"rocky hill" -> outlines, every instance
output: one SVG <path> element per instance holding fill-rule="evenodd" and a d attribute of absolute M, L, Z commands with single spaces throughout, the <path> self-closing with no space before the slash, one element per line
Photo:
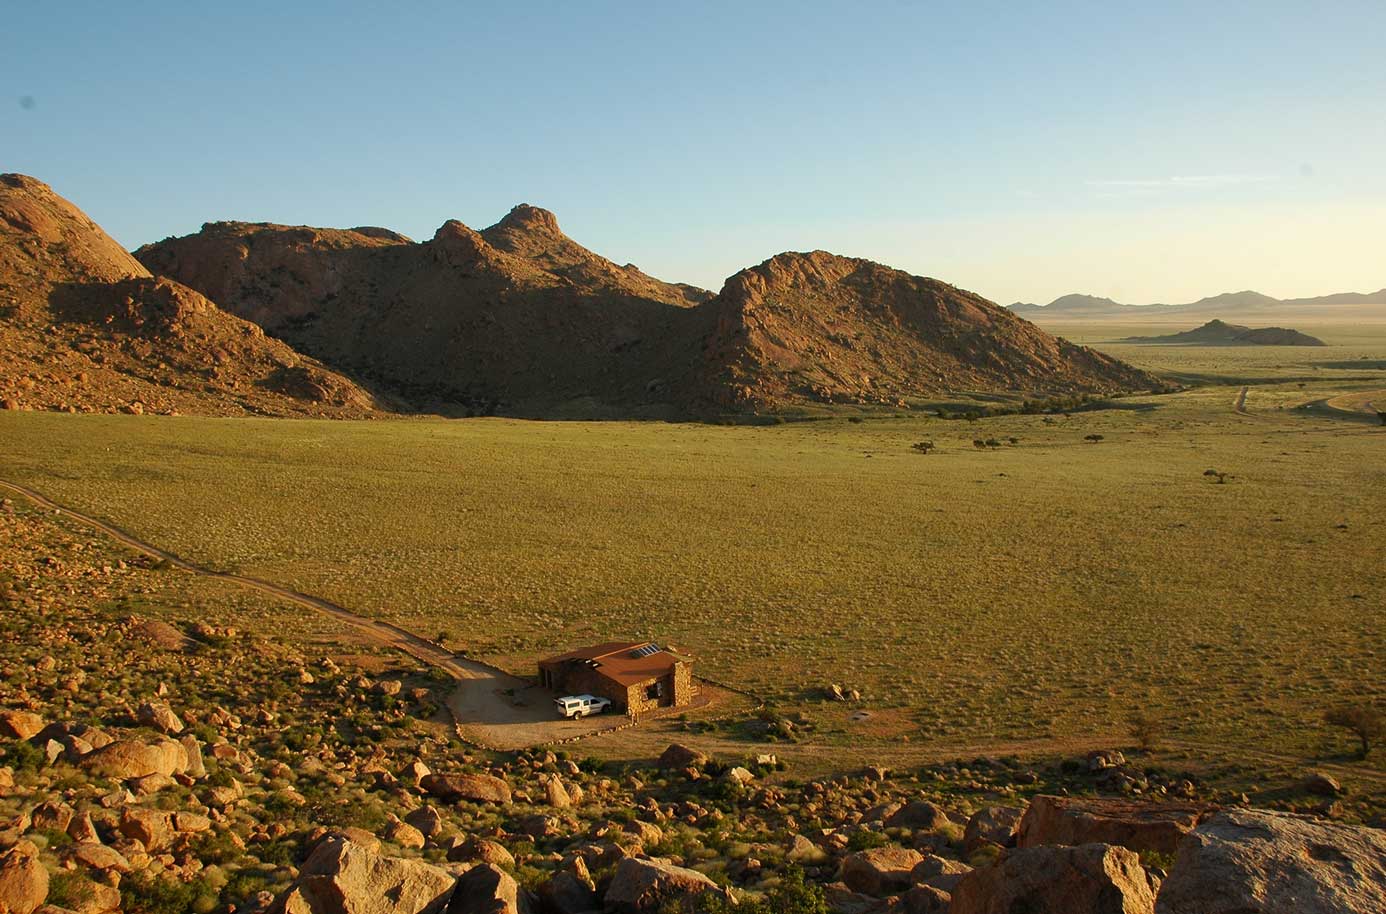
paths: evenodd
<path fill-rule="evenodd" d="M 912 399 L 957 392 L 1003 390 L 1030 393 L 1110 392 L 1159 387 L 1156 378 L 1093 350 L 1057 338 L 979 296 L 937 280 L 918 277 L 873 262 L 818 252 L 781 254 L 731 277 L 717 297 L 703 306 L 714 324 L 702 343 L 703 393 L 727 405 L 767 408 L 811 402 L 905 405 Z"/>
<path fill-rule="evenodd" d="M 1034 320 L 1084 318 L 1145 318 L 1172 315 L 1213 315 L 1221 313 L 1275 313 L 1337 306 L 1386 305 L 1386 287 L 1376 292 L 1362 293 L 1338 293 L 1321 296 L 1289 299 L 1279 299 L 1252 290 L 1224 293 L 1181 304 L 1125 304 L 1107 298 L 1075 293 L 1062 296 L 1045 305 L 1018 302 L 1008 306 L 1013 312 Z"/>
<path fill-rule="evenodd" d="M 142 247 L 135 255 L 155 273 L 174 277 L 328 364 L 389 385 L 423 406 L 522 415 L 705 415 L 711 412 L 778 410 L 814 403 L 899 404 L 944 393 L 1005 390 L 1029 395 L 1155 388 L 1159 381 L 1120 362 L 1055 338 L 974 294 L 872 263 L 819 252 L 781 255 L 730 278 L 719 295 L 654 279 L 631 265 L 619 266 L 565 237 L 551 212 L 523 204 L 480 233 L 451 220 L 423 244 L 380 230 L 343 231 L 244 223 L 212 223 L 197 234 Z"/>
<path fill-rule="evenodd" d="M 224 312 L 198 292 L 169 279 L 155 277 L 82 212 L 38 180 L 9 173 L 0 177 L 0 400 L 6 409 L 65 409 L 69 411 L 184 412 L 211 414 L 237 414 L 362 416 L 374 410 L 374 398 L 357 385 L 266 335 L 258 326 Z"/>
<path fill-rule="evenodd" d="M 687 359 L 694 304 L 711 293 L 657 281 L 632 266 L 619 266 L 578 246 L 562 234 L 551 212 L 520 205 L 498 224 L 478 232 L 455 220 L 447 222 L 426 242 L 414 243 L 394 234 L 238 223 L 209 223 L 197 234 L 144 246 L 135 255 L 153 271 L 184 281 L 294 346 L 335 366 L 387 384 L 422 407 L 549 416 L 569 403 L 631 411 L 668 402 L 663 387 L 671 364 Z"/>
<path fill-rule="evenodd" d="M 1214 319 L 1199 327 L 1188 331 L 1159 336 L 1126 338 L 1123 342 L 1153 344 L 1222 345 L 1325 346 L 1324 341 L 1292 329 L 1275 327 L 1251 328 Z"/>

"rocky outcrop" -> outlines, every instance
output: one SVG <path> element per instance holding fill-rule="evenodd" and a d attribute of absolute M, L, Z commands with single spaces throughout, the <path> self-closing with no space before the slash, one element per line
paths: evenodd
<path fill-rule="evenodd" d="M 791 408 L 808 403 L 848 403 L 891 407 L 958 391 L 1011 391 L 1028 395 L 1106 393 L 1160 386 L 1152 376 L 1087 348 L 1057 339 L 969 291 L 866 261 L 821 252 L 783 254 L 729 278 L 719 294 L 652 279 L 630 264 L 619 266 L 566 238 L 552 212 L 520 204 L 500 222 L 479 232 L 451 219 L 419 245 L 357 231 L 242 223 L 208 223 L 199 233 L 146 246 L 135 253 L 153 272 L 173 277 L 327 364 L 380 379 L 414 401 L 516 415 L 687 415 Z"/>
<path fill-rule="evenodd" d="M 1325 914 L 1341 912 L 1386 911 L 1386 834 L 1377 829 L 1350 826 L 1268 811 L 1236 809 L 1226 810 L 1205 821 L 1181 842 L 1175 864 L 1160 890 L 1155 910 L 1159 914 Z"/>
<path fill-rule="evenodd" d="M 144 742 L 133 739 L 122 739 L 87 754 L 81 759 L 80 765 L 91 773 L 119 779 L 141 778 L 151 775 L 161 775 L 166 777 L 185 772 L 188 765 L 188 752 L 180 743 L 167 739 Z"/>
<path fill-rule="evenodd" d="M 186 412 L 219 415 L 365 415 L 376 407 L 373 396 L 349 380 L 296 353 L 282 342 L 267 338 L 259 327 L 225 312 L 201 294 L 171 279 L 156 277 L 68 201 L 32 177 L 0 174 L 0 386 L 0 398 L 13 408 L 142 413 Z"/>
<path fill-rule="evenodd" d="M 697 871 L 674 865 L 661 859 L 641 858 L 626 858 L 619 863 L 605 894 L 605 907 L 616 914 L 651 914 L 662 911 L 669 905 L 677 905 L 694 896 L 719 889 L 711 879 Z"/>
<path fill-rule="evenodd" d="M 1161 386 L 1153 376 L 1088 348 L 1053 337 L 1013 313 L 965 290 L 868 261 L 816 251 L 782 254 L 730 277 L 717 297 L 705 305 L 712 326 L 700 344 L 705 354 L 702 392 L 730 407 L 763 408 L 808 401 L 899 407 L 914 398 L 932 398 L 950 390 L 1003 390 L 1033 394 L 1105 393 Z"/>
<path fill-rule="evenodd" d="M 383 856 L 339 837 L 332 837 L 320 843 L 303 865 L 296 880 L 270 907 L 269 914 L 435 914 L 446 909 L 457 879 L 444 870 L 416 861 Z"/>
<path fill-rule="evenodd" d="M 934 803 L 922 800 L 916 800 L 905 805 L 888 816 L 884 822 L 887 828 L 906 828 L 916 831 L 936 831 L 947 827 L 952 824 L 945 811 Z"/>
<path fill-rule="evenodd" d="M 1154 914 L 1157 885 L 1141 865 L 1138 856 L 1128 849 L 1099 844 L 1087 844 L 1073 847 L 1033 847 L 1009 851 L 994 864 L 974 870 L 960 880 L 952 893 L 951 914 L 1077 914 Z"/>
<path fill-rule="evenodd" d="M 30 739 L 43 730 L 45 725 L 42 717 L 31 712 L 7 709 L 0 712 L 0 737 L 24 740 Z"/>
<path fill-rule="evenodd" d="M 1040 795 L 1033 798 L 1020 823 L 1016 843 L 1023 848 L 1045 845 L 1074 845 L 1096 843 L 1117 845 L 1137 851 L 1148 850 L 1173 855 L 1182 839 L 1211 813 L 1207 806 L 1193 804 L 1141 802 L 1120 799 L 1064 797 Z"/>
<path fill-rule="evenodd" d="M 492 775 L 478 774 L 459 774 L 455 775 L 431 774 L 421 779 L 420 786 L 424 792 L 446 802 L 468 801 L 497 804 L 509 804 L 512 798 L 510 787 L 503 779 Z"/>

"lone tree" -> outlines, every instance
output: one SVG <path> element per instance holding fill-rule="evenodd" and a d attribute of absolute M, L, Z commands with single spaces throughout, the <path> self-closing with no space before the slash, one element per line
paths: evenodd
<path fill-rule="evenodd" d="M 1206 477 L 1214 477 L 1217 484 L 1225 484 L 1226 480 L 1230 476 L 1227 473 L 1210 468 L 1204 471 L 1203 475 Z"/>
<path fill-rule="evenodd" d="M 1360 704 L 1344 705 L 1329 711 L 1325 714 L 1325 721 L 1330 725 L 1347 729 L 1360 741 L 1360 757 L 1365 759 L 1371 750 L 1372 742 L 1386 738 L 1386 715 L 1381 710 L 1365 703 Z"/>
<path fill-rule="evenodd" d="M 1379 411 L 1377 414 L 1380 421 L 1383 426 L 1386 426 L 1386 411 Z"/>
<path fill-rule="evenodd" d="M 1104 440 L 1104 436 L 1100 434 L 1090 434 L 1085 436 L 1084 435 L 1084 440 L 1095 444 Z"/>

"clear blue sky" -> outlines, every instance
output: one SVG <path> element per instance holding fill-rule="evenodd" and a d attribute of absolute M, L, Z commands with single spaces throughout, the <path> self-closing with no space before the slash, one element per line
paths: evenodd
<path fill-rule="evenodd" d="M 663 278 L 718 288 L 725 276 L 782 250 L 828 248 L 947 280 L 1007 303 L 1084 290 L 1132 301 L 1180 301 L 1247 286 L 1283 297 L 1386 286 L 1386 4 L 1380 0 L 1112 3 L 578 3 L 70 2 L 6 3 L 0 59 L 0 168 L 45 179 L 130 247 L 224 218 L 334 226 L 380 224 L 425 239 L 448 217 L 483 228 L 520 201 L 552 208 L 570 237 Z"/>

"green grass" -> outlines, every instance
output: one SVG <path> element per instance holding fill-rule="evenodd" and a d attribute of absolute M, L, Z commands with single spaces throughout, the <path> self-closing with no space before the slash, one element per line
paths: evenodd
<path fill-rule="evenodd" d="M 1123 408 L 1061 416 L 1008 416 L 975 422 L 910 419 L 834 420 L 758 427 L 421 419 L 360 423 L 0 413 L 0 476 L 18 479 L 196 561 L 283 582 L 430 635 L 446 629 L 450 645 L 526 672 L 531 658 L 587 641 L 648 636 L 694 653 L 704 674 L 766 694 L 780 709 L 805 708 L 825 723 L 822 740 L 860 741 L 840 706 L 821 706 L 816 687 L 832 681 L 861 689 L 881 720 L 915 740 L 973 744 L 1125 732 L 1132 711 L 1150 709 L 1170 738 L 1314 756 L 1337 744 L 1320 717 L 1341 695 L 1384 698 L 1385 429 L 1274 410 L 1272 406 L 1386 384 L 1386 373 L 1313 368 L 1308 362 L 1383 353 L 1372 336 L 1355 345 L 1289 353 L 1146 353 L 1166 369 L 1221 374 L 1226 383 L 1176 395 L 1120 401 Z M 1259 379 L 1249 404 L 1267 417 L 1249 420 L 1230 411 L 1238 383 Z M 1232 474 L 1225 486 L 1202 476 L 1208 467 Z M 979 451 L 973 439 L 1020 440 Z M 910 449 L 920 439 L 937 444 L 929 456 Z"/>

